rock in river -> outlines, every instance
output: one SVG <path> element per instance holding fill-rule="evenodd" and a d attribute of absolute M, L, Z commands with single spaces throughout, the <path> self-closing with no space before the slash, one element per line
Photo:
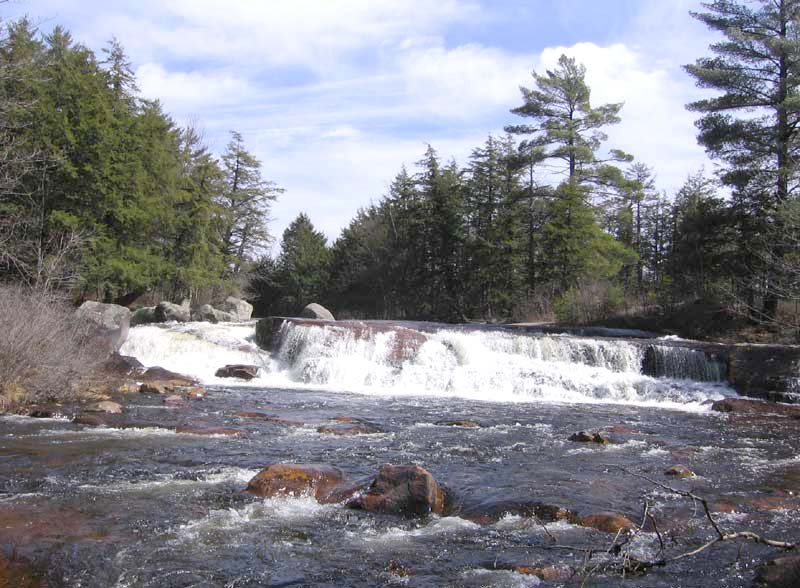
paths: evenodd
<path fill-rule="evenodd" d="M 574 442 L 591 443 L 595 443 L 605 445 L 609 443 L 609 438 L 599 432 L 592 432 L 580 431 L 570 436 L 569 440 Z"/>
<path fill-rule="evenodd" d="M 121 414 L 123 411 L 123 407 L 118 403 L 111 401 L 101 401 L 85 407 L 85 412 L 105 413 L 112 414 Z"/>
<path fill-rule="evenodd" d="M 215 374 L 216 377 L 225 378 L 235 378 L 247 380 L 251 380 L 258 376 L 259 367 L 254 365 L 235 364 L 227 365 L 218 369 Z"/>
<path fill-rule="evenodd" d="M 339 502 L 350 496 L 355 491 L 355 487 L 346 479 L 342 471 L 332 466 L 320 464 L 273 464 L 263 470 L 250 480 L 246 489 L 247 492 L 263 497 L 311 495 L 320 503 L 328 503 Z"/>
<path fill-rule="evenodd" d="M 754 582 L 754 588 L 797 588 L 800 584 L 800 554 L 775 558 L 760 567 Z"/>
<path fill-rule="evenodd" d="M 310 303 L 305 307 L 301 313 L 301 317 L 314 319 L 334 321 L 335 319 L 331 312 L 323 306 L 316 303 Z"/>
<path fill-rule="evenodd" d="M 367 491 L 357 496 L 349 502 L 348 506 L 372 512 L 413 516 L 424 516 L 430 514 L 442 514 L 445 509 L 445 493 L 431 473 L 419 466 L 411 464 L 394 466 L 388 464 L 383 466 Z"/>
<path fill-rule="evenodd" d="M 629 519 L 620 513 L 608 512 L 603 512 L 581 517 L 578 521 L 579 525 L 592 528 L 609 533 L 616 533 L 631 530 L 635 528 L 634 523 Z"/>

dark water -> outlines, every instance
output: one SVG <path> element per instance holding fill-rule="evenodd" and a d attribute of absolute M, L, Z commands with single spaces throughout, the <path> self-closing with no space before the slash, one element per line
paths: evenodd
<path fill-rule="evenodd" d="M 739 514 L 718 515 L 724 529 L 748 529 L 782 540 L 799 540 L 797 504 L 789 493 L 800 490 L 800 445 L 796 421 L 735 417 L 613 405 L 511 404 L 422 397 L 397 398 L 302 391 L 211 388 L 207 399 L 178 408 L 163 407 L 159 398 L 133 395 L 126 419 L 155 425 L 230 426 L 247 431 L 244 438 L 206 437 L 155 429 L 90 429 L 64 421 L 0 417 L 0 545 L 45 567 L 46 585 L 88 588 L 311 586 L 503 586 L 580 585 L 574 581 L 546 582 L 506 570 L 486 570 L 487 566 L 564 564 L 581 570 L 585 552 L 553 547 L 553 540 L 532 520 L 511 515 L 483 527 L 458 517 L 411 520 L 350 510 L 341 505 L 319 505 L 309 498 L 257 499 L 242 492 L 252 474 L 273 462 L 319 462 L 338 466 L 355 479 L 369 481 L 383 463 L 419 463 L 454 493 L 462 509 L 505 500 L 538 501 L 560 505 L 583 514 L 611 509 L 639 521 L 645 500 L 652 505 L 668 555 L 682 553 L 713 536 L 701 508 L 613 467 L 618 465 L 715 500 L 724 497 L 738 505 Z M 754 567 L 776 550 L 749 544 L 724 544 L 634 579 L 598 573 L 587 580 L 586 586 L 750 586 Z M 561 522 L 547 525 L 558 545 L 607 549 L 614 536 Z M 316 433 L 316 426 L 340 415 L 356 416 L 382 425 L 386 434 L 337 438 Z M 634 432 L 610 434 L 614 443 L 603 448 L 566 441 L 574 431 L 624 425 Z M 291 426 L 231 416 L 237 410 L 257 410 L 303 421 L 306 426 Z M 633 554 L 644 559 L 657 557 L 659 542 L 654 532 L 641 532 L 633 542 Z M 676 463 L 688 464 L 699 477 L 683 481 L 665 478 L 662 470 Z M 485 427 L 472 429 L 432 425 L 443 418 L 478 419 Z M 750 503 L 754 496 L 787 502 L 790 509 L 768 511 Z M 604 560 L 601 553 L 589 559 L 589 568 Z"/>

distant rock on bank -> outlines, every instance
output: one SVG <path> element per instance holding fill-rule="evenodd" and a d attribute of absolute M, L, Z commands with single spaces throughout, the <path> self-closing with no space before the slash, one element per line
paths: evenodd
<path fill-rule="evenodd" d="M 168 301 L 163 301 L 152 307 L 142 307 L 133 312 L 130 322 L 131 326 L 146 324 L 168 322 L 184 322 L 195 321 L 215 323 L 226 322 L 241 322 L 250 320 L 254 307 L 244 300 L 229 295 L 217 308 L 207 303 L 193 309 L 187 299 L 179 305 Z"/>
<path fill-rule="evenodd" d="M 106 304 L 93 301 L 86 301 L 76 310 L 76 315 L 81 318 L 87 320 L 96 325 L 98 339 L 104 344 L 108 346 L 110 352 L 118 352 L 127 338 L 130 324 L 131 312 L 125 307 L 112 304 Z"/>
<path fill-rule="evenodd" d="M 301 317 L 313 319 L 334 321 L 335 319 L 331 312 L 320 304 L 314 303 L 310 303 L 305 307 L 301 313 Z"/>

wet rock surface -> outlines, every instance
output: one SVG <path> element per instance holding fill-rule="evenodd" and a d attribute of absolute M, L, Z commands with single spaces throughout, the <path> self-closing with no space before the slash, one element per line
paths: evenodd
<path fill-rule="evenodd" d="M 759 568 L 756 578 L 753 584 L 753 588 L 796 588 L 800 586 L 800 555 L 788 555 L 771 560 Z"/>
<path fill-rule="evenodd" d="M 261 497 L 288 496 L 313 496 L 318 502 L 325 503 L 339 502 L 354 492 L 356 487 L 347 479 L 342 471 L 332 466 L 321 464 L 273 464 L 263 470 L 249 481 L 246 491 Z"/>
<path fill-rule="evenodd" d="M 258 377 L 259 367 L 255 365 L 232 364 L 221 367 L 217 370 L 215 374 L 216 377 L 225 378 L 234 378 L 246 380 L 251 380 Z"/>
<path fill-rule="evenodd" d="M 611 441 L 608 437 L 600 432 L 592 432 L 580 431 L 569 436 L 569 441 L 584 443 L 591 443 L 601 445 L 606 445 Z"/>
<path fill-rule="evenodd" d="M 423 516 L 431 514 L 442 514 L 445 510 L 445 494 L 430 472 L 417 465 L 392 465 L 388 464 L 383 466 L 369 488 L 348 503 L 349 507 L 377 513 L 392 514 L 407 516 Z"/>
<path fill-rule="evenodd" d="M 790 405 L 766 401 L 741 398 L 727 398 L 713 403 L 712 410 L 717 412 L 743 414 L 759 414 L 789 416 L 791 417 L 800 418 L 800 406 L 796 405 Z"/>

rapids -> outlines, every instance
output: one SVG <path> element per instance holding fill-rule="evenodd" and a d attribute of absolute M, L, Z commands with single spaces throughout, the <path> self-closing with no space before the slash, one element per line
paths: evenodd
<path fill-rule="evenodd" d="M 553 548 L 552 535 L 560 546 L 608 547 L 614 536 L 564 522 L 542 525 L 514 514 L 481 525 L 458 516 L 411 520 L 350 510 L 341 504 L 321 505 L 308 497 L 258 499 L 242 492 L 251 476 L 274 462 L 329 463 L 356 480 L 369 482 L 383 463 L 419 463 L 452 491 L 462 511 L 489 509 L 493 504 L 534 500 L 559 505 L 581 514 L 615 510 L 639 521 L 645 501 L 659 522 L 659 534 L 649 527 L 634 538 L 631 552 L 642 558 L 655 557 L 662 540 L 671 554 L 687 551 L 713 537 L 700 508 L 642 479 L 621 473 L 617 466 L 710 498 L 711 504 L 734 504 L 733 513 L 717 515 L 724 530 L 751 530 L 775 538 L 796 541 L 800 510 L 792 493 L 800 492 L 800 446 L 796 421 L 759 416 L 741 418 L 709 412 L 704 401 L 731 394 L 708 359 L 679 350 L 660 376 L 644 374 L 649 342 L 508 333 L 501 330 L 409 329 L 419 336 L 392 328 L 367 332 L 331 327 L 284 324 L 278 349 L 271 355 L 255 346 L 254 325 L 187 324 L 133 327 L 123 351 L 145 363 L 197 376 L 209 389 L 205 399 L 176 406 L 164 404 L 158 396 L 134 394 L 123 397 L 132 429 L 80 427 L 63 418 L 0 417 L 0 547 L 40 566 L 47 587 L 94 588 L 243 588 L 292 586 L 365 588 L 377 586 L 444 587 L 571 586 L 574 582 L 548 582 L 512 571 L 518 564 L 582 567 L 583 552 Z M 636 578 L 593 574 L 586 587 L 750 587 L 755 566 L 777 552 L 762 545 L 726 543 Z M 316 430 L 342 414 L 379 424 L 384 433 L 351 437 L 326 436 Z M 260 365 L 259 377 L 249 382 L 215 378 L 215 369 L 229 362 Z M 164 427 L 235 427 L 242 437 L 186 435 Z M 569 442 L 575 431 L 605 429 L 613 442 L 605 447 Z M 661 473 L 676 462 L 690 466 L 698 475 L 688 480 L 665 479 Z M 287 418 L 283 423 L 236 417 L 237 411 L 259 411 Z M 447 418 L 476 420 L 481 428 L 436 425 Z"/>

